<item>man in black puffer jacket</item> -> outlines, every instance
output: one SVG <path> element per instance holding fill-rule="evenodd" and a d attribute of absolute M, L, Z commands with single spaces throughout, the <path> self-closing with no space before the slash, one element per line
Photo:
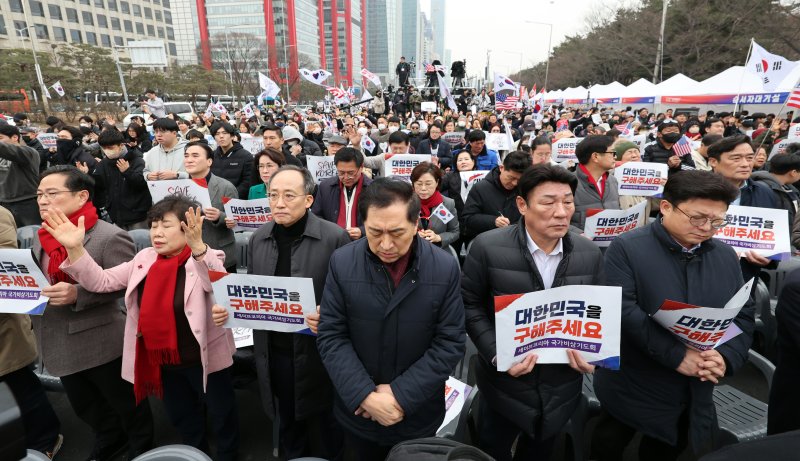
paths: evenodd
<path fill-rule="evenodd" d="M 516 203 L 523 217 L 518 223 L 484 233 L 474 240 L 463 269 L 462 292 L 466 314 L 466 330 L 478 349 L 479 357 L 476 377 L 481 396 L 478 420 L 479 447 L 499 461 L 511 461 L 511 445 L 519 434 L 515 459 L 548 459 L 556 437 L 573 413 L 580 399 L 582 386 L 582 373 L 593 369 L 575 352 L 575 368 L 565 365 L 535 365 L 535 356 L 531 355 L 505 372 L 497 372 L 494 296 L 527 293 L 567 285 L 603 285 L 603 258 L 598 247 L 587 239 L 569 230 L 569 223 L 574 210 L 574 192 L 578 184 L 575 176 L 559 166 L 539 165 L 528 169 L 519 180 L 519 193 Z"/>
<path fill-rule="evenodd" d="M 214 152 L 211 173 L 229 181 L 236 187 L 240 199 L 247 199 L 251 182 L 251 176 L 253 168 L 253 155 L 239 143 L 232 140 L 236 130 L 226 122 L 221 122 L 213 125 L 210 130 L 214 136 L 218 146 Z"/>

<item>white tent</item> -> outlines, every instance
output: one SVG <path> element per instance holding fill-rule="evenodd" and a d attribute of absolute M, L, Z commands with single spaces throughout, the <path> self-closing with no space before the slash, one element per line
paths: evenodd
<path fill-rule="evenodd" d="M 686 92 L 669 94 L 674 96 L 691 95 L 733 94 L 763 93 L 763 86 L 759 77 L 753 73 L 746 71 L 745 66 L 734 66 L 701 82 L 693 88 L 689 88 Z"/>
<path fill-rule="evenodd" d="M 639 79 L 627 87 L 623 90 L 616 96 L 623 97 L 643 97 L 654 96 L 656 89 L 656 85 L 649 81 L 643 79 Z"/>
<path fill-rule="evenodd" d="M 681 73 L 679 73 L 668 79 L 663 81 L 655 86 L 655 96 L 674 95 L 680 95 L 695 94 L 691 91 L 695 91 L 698 86 L 698 82 L 695 80 L 688 77 Z"/>
<path fill-rule="evenodd" d="M 588 90 L 584 86 L 579 86 L 574 88 L 571 87 L 564 90 L 561 98 L 566 99 L 587 99 Z"/>
<path fill-rule="evenodd" d="M 627 88 L 622 84 L 616 81 L 606 85 L 600 85 L 596 90 L 592 88 L 591 96 L 594 98 L 616 98 Z"/>

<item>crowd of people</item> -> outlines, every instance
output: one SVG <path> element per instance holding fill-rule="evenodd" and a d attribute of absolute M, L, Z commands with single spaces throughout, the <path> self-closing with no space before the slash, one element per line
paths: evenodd
<path fill-rule="evenodd" d="M 231 369 L 235 347 L 225 308 L 214 301 L 209 270 L 236 272 L 234 220 L 223 212 L 226 199 L 269 199 L 271 219 L 248 238 L 247 274 L 311 278 L 318 312 L 305 317 L 313 335 L 254 331 L 255 371 L 264 412 L 279 425 L 281 457 L 382 460 L 396 443 L 435 435 L 445 415 L 444 384 L 464 355 L 467 336 L 479 351 L 474 371 L 480 394 L 475 445 L 496 460 L 547 460 L 580 399 L 584 373 L 592 373 L 602 412 L 592 438 L 591 459 L 618 461 L 635 434 L 641 434 L 638 460 L 676 460 L 683 452 L 696 459 L 718 448 L 712 388 L 746 364 L 755 324 L 752 298 L 733 321 L 742 333 L 715 349 L 701 352 L 685 345 L 651 318 L 665 300 L 721 308 L 746 282 L 777 263 L 751 250 L 740 255 L 712 236 L 728 224 L 725 212 L 730 204 L 788 210 L 793 249 L 800 249 L 800 191 L 800 142 L 769 158 L 772 147 L 788 137 L 792 116 L 742 112 L 693 114 L 624 109 L 526 105 L 514 111 L 494 112 L 492 92 L 461 95 L 458 109 L 423 113 L 417 105 L 385 100 L 322 113 L 261 106 L 249 117 L 239 111 L 200 114 L 189 120 L 165 112 L 148 89 L 151 110 L 120 129 L 115 120 L 81 117 L 77 127 L 51 116 L 40 130 L 23 113 L 0 125 L 0 248 L 16 248 L 16 227 L 40 225 L 32 250 L 51 285 L 42 291 L 50 300 L 42 316 L 0 314 L 0 381 L 9 383 L 21 407 L 28 447 L 55 457 L 63 441 L 58 420 L 31 365 L 39 355 L 47 372 L 60 379 L 73 410 L 94 432 L 94 446 L 86 459 L 109 460 L 125 451 L 130 459 L 153 448 L 152 397 L 159 398 L 184 443 L 204 450 L 220 461 L 239 457 L 239 424 Z M 621 367 L 616 371 L 593 366 L 578 352 L 569 350 L 567 364 L 538 364 L 534 353 L 504 372 L 497 371 L 494 296 L 544 290 L 565 285 L 605 285 L 622 287 Z M 780 351 L 769 403 L 770 434 L 800 429 L 799 404 L 792 387 L 800 373 L 797 294 L 800 276 L 790 276 L 778 305 Z M 645 201 L 650 223 L 620 235 L 604 252 L 583 233 L 588 213 L 601 209 L 627 209 Z M 631 161 L 662 163 L 670 167 L 662 198 L 619 196 L 614 168 Z M 207 184 L 211 207 L 203 207 L 185 196 L 169 196 L 153 203 L 147 182 L 190 178 Z M 424 155 L 406 181 L 382 175 L 388 154 Z M 331 156 L 337 173 L 317 183 L 306 167 L 313 156 Z M 579 136 L 574 161 L 554 162 L 553 141 Z M 486 132 L 508 134 L 514 143 L 502 152 L 488 148 Z M 149 229 L 151 246 L 136 253 L 128 230 Z M 488 171 L 482 181 L 468 186 L 461 173 Z M 56 133 L 56 147 L 44 148 L 37 133 Z M 264 148 L 250 153 L 241 142 L 260 137 Z M 672 149 L 685 138 L 693 144 L 690 155 Z M 641 133 L 649 141 L 640 149 L 630 138 Z M 214 450 L 210 450 L 206 426 L 213 430 Z"/>

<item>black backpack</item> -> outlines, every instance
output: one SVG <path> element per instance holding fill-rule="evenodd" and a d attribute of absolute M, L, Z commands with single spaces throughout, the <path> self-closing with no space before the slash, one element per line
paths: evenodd
<path fill-rule="evenodd" d="M 494 459 L 476 447 L 471 446 L 447 439 L 441 438 L 431 437 L 402 442 L 394 446 L 389 453 L 385 461 L 494 461 Z"/>

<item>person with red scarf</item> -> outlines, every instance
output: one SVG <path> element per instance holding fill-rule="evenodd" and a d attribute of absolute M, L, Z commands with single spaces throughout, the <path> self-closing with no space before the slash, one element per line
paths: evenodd
<path fill-rule="evenodd" d="M 100 293 L 125 289 L 125 301 L 127 309 L 122 364 L 122 377 L 133 384 L 136 401 L 140 402 L 150 395 L 162 398 L 168 415 L 182 436 L 183 443 L 209 452 L 205 424 L 210 423 L 216 435 L 216 460 L 236 460 L 239 441 L 238 420 L 230 368 L 235 347 L 231 331 L 214 325 L 210 310 L 214 302 L 209 270 L 224 271 L 224 252 L 210 248 L 202 240 L 202 208 L 185 196 L 168 196 L 154 205 L 148 213 L 152 246 L 141 251 L 129 261 L 104 271 L 85 250 L 83 244 L 87 218 L 70 219 L 58 209 L 48 214 L 42 228 L 64 248 L 66 257 L 58 268 L 68 277 L 72 277 L 89 290 Z"/>
<path fill-rule="evenodd" d="M 345 147 L 336 152 L 334 156 L 334 164 L 337 170 L 337 176 L 325 179 L 321 181 L 317 190 L 311 210 L 316 215 L 328 221 L 334 222 L 346 230 L 353 241 L 365 236 L 362 220 L 358 213 L 358 201 L 363 189 L 373 181 L 363 174 L 364 157 L 360 152 L 352 148 Z"/>
<path fill-rule="evenodd" d="M 58 267 L 67 257 L 66 249 L 46 231 L 41 229 L 33 245 L 33 252 L 51 285 L 43 289 L 43 295 L 50 297 L 44 315 L 31 317 L 44 370 L 60 379 L 72 407 L 79 418 L 92 428 L 95 438 L 89 459 L 109 460 L 126 451 L 130 459 L 152 448 L 153 424 L 151 410 L 147 402 L 137 405 L 131 384 L 121 378 L 123 339 L 125 318 L 117 303 L 122 293 L 96 293 L 77 283 Z M 74 222 L 83 221 L 86 229 L 84 243 L 86 250 L 103 268 L 113 267 L 131 259 L 136 251 L 128 232 L 99 219 L 93 202 L 94 180 L 72 165 L 57 165 L 43 172 L 36 191 L 36 198 L 42 220 L 58 211 Z"/>
<path fill-rule="evenodd" d="M 446 250 L 452 244 L 458 240 L 460 235 L 456 209 L 454 200 L 441 194 L 439 190 L 439 186 L 444 173 L 439 167 L 429 162 L 422 162 L 413 169 L 410 178 L 415 191 L 421 202 L 420 218 L 418 222 L 418 236 Z"/>

